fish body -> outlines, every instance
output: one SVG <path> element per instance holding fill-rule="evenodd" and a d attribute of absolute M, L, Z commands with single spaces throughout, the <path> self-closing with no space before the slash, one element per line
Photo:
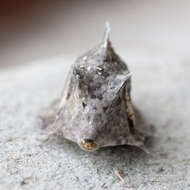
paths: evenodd
<path fill-rule="evenodd" d="M 83 149 L 89 151 L 93 151 L 105 146 L 130 145 L 137 146 L 143 149 L 146 136 L 147 138 L 147 133 L 142 131 L 147 129 L 140 129 L 136 120 L 136 116 L 135 109 L 132 103 L 131 94 L 131 79 L 132 75 L 127 65 L 118 55 L 115 51 L 109 38 L 110 32 L 110 27 L 106 25 L 106 28 L 103 41 L 94 48 L 79 57 L 71 67 L 67 77 L 62 95 L 50 105 L 43 120 L 46 128 L 56 132 L 64 138 L 76 143 Z"/>

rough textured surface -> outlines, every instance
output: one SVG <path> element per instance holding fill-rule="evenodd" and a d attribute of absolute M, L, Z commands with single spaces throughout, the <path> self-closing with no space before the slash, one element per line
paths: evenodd
<path fill-rule="evenodd" d="M 136 105 L 142 110 L 146 118 L 150 122 L 156 127 L 157 131 L 155 140 L 151 143 L 149 148 L 153 155 L 152 157 L 135 148 L 124 146 L 112 148 L 104 148 L 92 153 L 88 153 L 83 151 L 75 144 L 60 139 L 54 136 L 48 137 L 40 128 L 41 124 L 40 120 L 37 116 L 42 108 L 46 107 L 61 91 L 66 73 L 73 60 L 65 57 L 66 58 L 53 58 L 47 61 L 46 60 L 20 68 L 12 70 L 5 70 L 0 72 L 0 93 L 1 97 L 0 108 L 0 189 L 33 189 L 37 190 L 48 189 L 90 189 L 127 189 L 132 183 L 133 189 L 141 190 L 146 189 L 190 189 L 190 132 L 189 123 L 190 103 L 189 99 L 190 91 L 189 85 L 190 77 L 190 67 L 188 63 L 183 63 L 170 59 L 164 59 L 156 60 L 152 58 L 146 59 L 142 57 L 128 59 L 128 63 L 133 75 L 133 85 L 132 96 Z M 113 168 L 117 169 L 126 182 L 125 184 L 116 177 L 114 173 Z"/>

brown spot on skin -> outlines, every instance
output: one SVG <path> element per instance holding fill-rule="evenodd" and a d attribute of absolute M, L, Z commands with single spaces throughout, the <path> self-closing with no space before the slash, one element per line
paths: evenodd
<path fill-rule="evenodd" d="M 130 99 L 130 97 L 128 96 L 126 96 L 126 103 L 128 115 L 133 121 L 135 118 L 135 116 L 132 106 Z"/>
<path fill-rule="evenodd" d="M 135 132 L 136 121 L 135 120 L 135 114 L 133 110 L 132 103 L 131 105 L 130 97 L 128 96 L 126 96 L 126 103 L 128 115 L 129 119 L 128 117 L 129 127 L 129 128 L 132 134 L 136 133 Z"/>
<path fill-rule="evenodd" d="M 97 148 L 97 144 L 92 140 L 88 139 L 85 139 L 81 141 L 80 144 L 84 149 L 89 150 L 95 150 Z"/>

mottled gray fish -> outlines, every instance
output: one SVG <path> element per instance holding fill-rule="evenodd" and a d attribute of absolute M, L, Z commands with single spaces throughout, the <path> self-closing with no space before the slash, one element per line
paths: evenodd
<path fill-rule="evenodd" d="M 52 103 L 43 119 L 45 127 L 67 139 L 77 143 L 83 150 L 92 151 L 99 149 L 100 147 L 122 145 L 131 145 L 139 147 L 145 151 L 144 142 L 149 133 L 148 128 L 137 123 L 136 118 L 137 113 L 134 109 L 131 99 L 131 74 L 126 64 L 115 52 L 109 38 L 110 28 L 107 24 L 103 40 L 99 45 L 78 58 L 71 68 L 66 81 L 63 93 L 59 98 Z"/>

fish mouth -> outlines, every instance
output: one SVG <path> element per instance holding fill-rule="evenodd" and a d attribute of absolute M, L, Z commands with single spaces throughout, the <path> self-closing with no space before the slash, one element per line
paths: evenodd
<path fill-rule="evenodd" d="M 81 140 L 79 144 L 82 149 L 88 151 L 94 151 L 98 149 L 98 147 L 97 143 L 94 142 L 96 141 L 89 139 L 85 139 Z"/>

